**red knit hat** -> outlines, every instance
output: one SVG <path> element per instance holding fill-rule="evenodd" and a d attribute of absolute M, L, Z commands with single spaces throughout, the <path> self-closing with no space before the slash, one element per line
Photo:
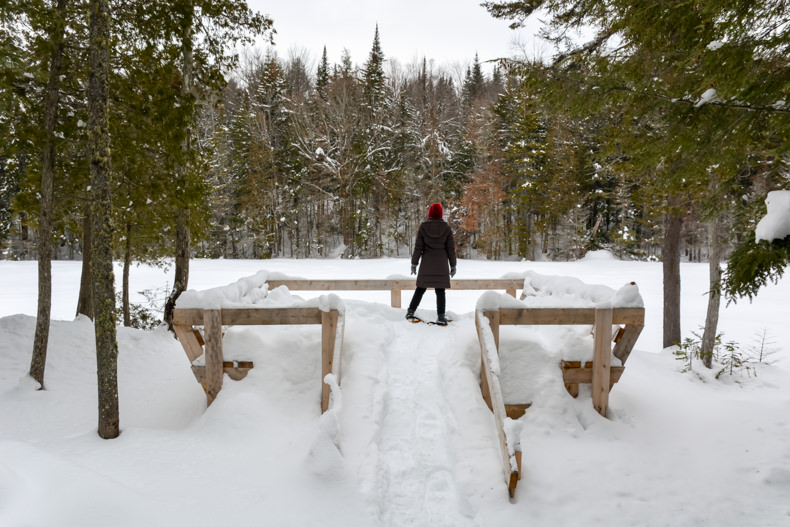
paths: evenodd
<path fill-rule="evenodd" d="M 441 204 L 437 202 L 430 205 L 428 212 L 428 218 L 437 220 L 442 219 L 443 215 L 443 209 Z"/>

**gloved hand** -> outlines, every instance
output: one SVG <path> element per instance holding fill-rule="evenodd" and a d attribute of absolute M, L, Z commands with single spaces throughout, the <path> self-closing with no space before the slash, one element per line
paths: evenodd
<path fill-rule="evenodd" d="M 456 272 L 456 268 L 454 265 L 450 270 L 450 276 L 453 277 L 455 276 Z"/>
<path fill-rule="evenodd" d="M 415 265 L 411 265 L 411 275 L 415 275 L 417 271 L 417 266 Z"/>

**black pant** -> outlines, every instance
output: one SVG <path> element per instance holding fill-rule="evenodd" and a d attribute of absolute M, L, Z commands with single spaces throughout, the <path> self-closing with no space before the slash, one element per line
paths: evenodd
<path fill-rule="evenodd" d="M 437 317 L 445 314 L 446 303 L 445 290 L 444 288 L 435 288 L 437 305 Z M 408 312 L 415 312 L 421 301 L 426 289 L 427 288 L 417 287 L 408 308 Z"/>

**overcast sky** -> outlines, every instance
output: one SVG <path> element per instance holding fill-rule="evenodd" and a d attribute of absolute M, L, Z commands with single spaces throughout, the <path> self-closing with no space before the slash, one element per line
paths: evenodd
<path fill-rule="evenodd" d="M 381 46 L 386 58 L 397 58 L 402 64 L 406 65 L 425 56 L 428 60 L 434 59 L 436 64 L 450 66 L 461 63 L 469 63 L 478 52 L 480 62 L 521 53 L 518 47 L 523 46 L 529 51 L 534 51 L 536 45 L 528 36 L 527 30 L 512 31 L 506 21 L 493 19 L 478 0 L 247 0 L 252 9 L 268 15 L 274 20 L 276 50 L 280 56 L 287 58 L 292 49 L 304 48 L 317 63 L 325 44 L 330 63 L 339 63 L 344 47 L 349 49 L 353 63 L 361 65 L 367 60 L 372 44 L 377 22 L 379 27 Z"/>

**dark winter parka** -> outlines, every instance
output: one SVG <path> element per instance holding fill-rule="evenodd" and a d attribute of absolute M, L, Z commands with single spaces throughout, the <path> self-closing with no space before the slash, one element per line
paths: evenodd
<path fill-rule="evenodd" d="M 417 276 L 417 287 L 430 288 L 450 288 L 450 282 L 449 267 L 456 267 L 456 255 L 453 235 L 450 226 L 442 219 L 429 219 L 420 225 L 416 238 L 414 250 L 411 261 L 412 265 L 417 265 L 422 259 Z"/>

